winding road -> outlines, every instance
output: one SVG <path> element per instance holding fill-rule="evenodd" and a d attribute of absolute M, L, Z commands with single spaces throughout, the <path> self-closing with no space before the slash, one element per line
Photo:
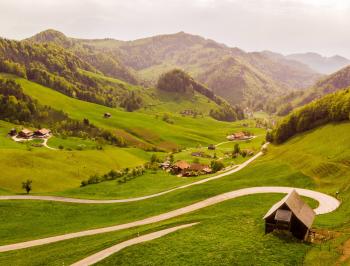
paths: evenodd
<path fill-rule="evenodd" d="M 162 230 L 148 234 L 128 240 L 117 244 L 104 250 L 103 250 L 83 259 L 71 265 L 72 266 L 85 266 L 94 264 L 102 260 L 126 247 L 140 243 L 148 241 L 155 239 L 184 228 L 190 227 L 199 223 L 192 223 L 190 224 L 186 224 Z"/>
<path fill-rule="evenodd" d="M 319 202 L 319 206 L 314 210 L 317 215 L 331 212 L 338 208 L 340 202 L 333 197 L 319 192 L 305 189 L 288 187 L 252 187 L 237 190 L 221 194 L 204 200 L 172 211 L 129 223 L 96 229 L 88 230 L 51 237 L 2 246 L 0 246 L 0 252 L 15 250 L 37 246 L 56 242 L 80 237 L 112 232 L 135 227 L 154 223 L 162 221 L 195 211 L 221 202 L 243 196 L 248 195 L 266 193 L 289 193 L 294 189 L 301 195 L 311 198 Z"/>
<path fill-rule="evenodd" d="M 314 210 L 317 215 L 324 214 L 331 212 L 338 208 L 341 203 L 333 197 L 320 192 L 300 188 L 286 187 L 272 187 L 253 187 L 240 189 L 218 195 L 178 209 L 161 214 L 136 221 L 97 229 L 87 230 L 34 240 L 0 246 L 0 252 L 10 251 L 33 247 L 81 237 L 117 231 L 140 226 L 159 222 L 183 215 L 206 207 L 239 197 L 253 194 L 272 193 L 289 193 L 295 189 L 300 195 L 314 199 L 319 203 L 318 207 Z M 245 162 L 226 172 L 189 184 L 158 193 L 146 196 L 134 198 L 113 200 L 95 200 L 47 196 L 18 195 L 0 196 L 0 200 L 37 200 L 66 202 L 82 204 L 105 204 L 127 202 L 138 201 L 156 197 L 169 193 L 173 191 L 204 183 L 216 179 L 226 176 L 239 171 L 248 165 L 264 153 L 260 152 Z M 195 225 L 195 223 L 177 226 L 141 236 L 119 243 L 111 247 L 101 251 L 73 264 L 75 266 L 90 265 L 100 261 L 126 247 L 139 243 L 155 239 L 178 230 Z M 266 144 L 262 147 L 264 148 L 269 144 Z"/>
<path fill-rule="evenodd" d="M 201 184 L 213 180 L 226 176 L 230 175 L 237 172 L 241 170 L 247 166 L 252 162 L 261 156 L 264 153 L 260 151 L 255 155 L 243 163 L 239 165 L 234 166 L 233 168 L 229 170 L 214 176 L 207 178 L 188 184 L 182 186 L 176 187 L 172 189 L 157 193 L 145 196 L 125 199 L 103 200 L 96 200 L 86 199 L 72 198 L 53 196 L 17 195 L 0 196 L 0 200 L 35 200 L 52 201 L 73 203 L 88 204 L 103 204 L 120 203 L 138 201 L 152 198 L 156 197 L 178 190 Z M 262 149 L 266 148 L 269 143 L 263 145 Z"/>

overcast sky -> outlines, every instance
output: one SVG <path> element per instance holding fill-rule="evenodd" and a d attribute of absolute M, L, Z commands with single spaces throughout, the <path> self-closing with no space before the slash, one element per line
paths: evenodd
<path fill-rule="evenodd" d="M 233 47 L 236 46 L 248 51 L 259 50 L 270 50 L 286 54 L 291 53 L 313 51 L 327 56 L 337 54 L 350 57 L 350 0 L 344 0 L 113 0 L 0 0 L 0 36 L 13 39 L 22 39 L 49 28 L 57 29 L 72 37 L 87 38 L 103 38 L 108 37 L 124 40 L 130 40 L 160 34 L 183 31 L 213 39 Z"/>

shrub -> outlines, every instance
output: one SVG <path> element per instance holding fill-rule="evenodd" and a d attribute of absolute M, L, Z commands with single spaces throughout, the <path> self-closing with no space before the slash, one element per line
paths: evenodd
<path fill-rule="evenodd" d="M 211 161 L 211 166 L 212 170 L 214 173 L 219 171 L 223 169 L 224 168 L 224 164 L 220 161 L 214 160 L 215 161 Z"/>

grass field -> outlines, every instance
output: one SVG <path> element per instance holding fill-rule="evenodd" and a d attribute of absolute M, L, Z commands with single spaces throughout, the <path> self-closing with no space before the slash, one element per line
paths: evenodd
<path fill-rule="evenodd" d="M 120 110 L 78 100 L 71 98 L 46 87 L 40 85 L 27 80 L 4 74 L 0 74 L 0 77 L 9 77 L 13 78 L 22 85 L 24 92 L 45 105 L 48 105 L 55 109 L 65 111 L 72 119 L 82 120 L 87 117 L 90 122 L 99 127 L 114 130 L 128 141 L 133 144 L 145 147 L 155 145 L 161 148 L 168 150 L 178 147 L 194 147 L 200 144 L 205 145 L 212 143 L 218 143 L 224 141 L 227 134 L 231 133 L 236 130 L 242 130 L 241 122 L 230 123 L 217 121 L 208 117 L 197 117 L 199 118 L 184 117 L 172 113 L 171 118 L 175 124 L 170 124 L 162 120 L 162 115 L 157 115 L 139 112 L 128 113 Z M 111 113 L 112 117 L 108 119 L 103 118 L 103 114 L 107 112 Z"/>
<path fill-rule="evenodd" d="M 135 229 L 68 241 L 21 251 L 0 254 L 1 263 L 16 261 L 20 266 L 22 257 L 29 257 L 33 265 L 45 263 L 56 265 L 80 259 L 87 255 L 112 245 L 123 239 L 131 238 L 138 232 L 157 230 L 164 226 L 191 221 L 201 221 L 200 225 L 180 231 L 157 240 L 128 248 L 109 258 L 103 263 L 145 265 L 141 262 L 150 261 L 148 265 L 163 264 L 170 261 L 175 265 L 184 264 L 234 264 L 249 260 L 251 264 L 268 265 L 294 265 L 306 262 L 310 265 L 332 265 L 341 254 L 341 244 L 348 238 L 350 209 L 347 181 L 350 176 L 348 163 L 350 156 L 350 143 L 349 138 L 350 122 L 337 125 L 329 125 L 296 137 L 283 145 L 269 148 L 268 154 L 243 170 L 231 176 L 175 192 L 153 199 L 138 202 L 108 205 L 82 205 L 46 202 L 33 202 L 13 201 L 0 203 L 0 217 L 6 217 L 6 222 L 0 225 L 1 244 L 63 233 L 76 231 L 132 221 L 181 207 L 217 194 L 243 187 L 271 185 L 295 186 L 319 190 L 333 195 L 339 189 L 342 205 L 336 212 L 316 217 L 314 227 L 319 230 L 329 230 L 337 233 L 333 239 L 322 244 L 308 245 L 271 235 L 264 235 L 262 216 L 282 195 L 255 195 L 229 201 L 168 221 Z M 335 133 L 338 138 L 332 138 Z M 74 256 L 72 249 L 75 245 Z"/>
<path fill-rule="evenodd" d="M 40 193 L 65 190 L 79 187 L 81 180 L 86 179 L 93 174 L 103 174 L 113 169 L 120 169 L 126 167 L 133 167 L 138 166 L 149 160 L 151 154 L 139 149 L 133 148 L 120 148 L 108 145 L 105 145 L 103 150 L 97 150 L 93 147 L 97 145 L 93 141 L 71 138 L 62 139 L 53 137 L 48 143 L 50 146 L 57 147 L 62 144 L 65 148 L 73 149 L 72 151 L 64 150 L 56 151 L 50 150 L 44 147 L 37 147 L 27 146 L 34 141 L 23 143 L 16 143 L 6 135 L 15 125 L 0 120 L 0 163 L 1 167 L 0 188 L 4 191 L 15 193 L 23 192 L 21 188 L 21 183 L 27 179 L 33 180 L 33 193 Z M 78 150 L 79 145 L 85 145 L 82 151 Z"/>
<path fill-rule="evenodd" d="M 188 184 L 206 177 L 207 176 L 194 177 L 188 178 L 175 176 L 160 170 L 158 171 L 148 171 L 143 175 L 135 178 L 124 183 L 119 183 L 118 180 L 104 182 L 94 185 L 68 190 L 53 194 L 64 196 L 79 198 L 98 199 L 122 199 L 149 195 L 170 189 L 181 185 Z"/>
<path fill-rule="evenodd" d="M 87 179 L 94 174 L 102 175 L 113 169 L 117 170 L 122 168 L 139 166 L 148 161 L 152 154 L 156 154 L 162 159 L 168 154 L 164 153 L 147 152 L 136 148 L 120 148 L 108 145 L 103 145 L 103 150 L 96 149 L 97 143 L 90 139 L 84 139 L 73 137 L 52 136 L 48 141 L 48 145 L 59 150 L 54 151 L 43 147 L 27 146 L 35 142 L 17 143 L 6 136 L 10 129 L 18 126 L 0 120 L 0 156 L 2 168 L 2 174 L 0 178 L 0 195 L 6 192 L 22 193 L 21 184 L 24 180 L 29 179 L 33 180 L 33 194 L 52 194 L 76 197 L 111 198 L 125 198 L 148 195 L 170 189 L 176 186 L 193 182 L 206 176 L 195 178 L 180 178 L 158 170 L 155 174 L 144 175 L 121 184 L 116 181 L 80 188 L 81 181 Z M 176 160 L 184 159 L 190 162 L 195 158 L 191 154 L 190 150 L 175 154 Z M 263 136 L 248 143 L 241 143 L 250 147 L 258 149 Z M 226 144 L 218 147 L 218 157 L 222 154 L 225 149 L 232 150 L 232 147 L 225 148 Z M 224 161 L 227 166 L 234 161 L 227 157 Z M 234 163 L 240 162 L 249 158 L 239 157 Z M 211 158 L 200 162 L 210 164 Z"/>
<path fill-rule="evenodd" d="M 185 229 L 156 240 L 128 248 L 109 258 L 97 265 L 196 265 L 200 264 L 207 265 L 230 265 L 234 264 L 243 265 L 248 262 L 249 265 L 271 265 L 271 263 L 282 265 L 294 265 L 301 261 L 305 253 L 311 246 L 286 238 L 279 238 L 272 235 L 264 235 L 264 228 L 261 218 L 272 204 L 281 198 L 281 195 L 258 195 L 239 198 L 195 212 L 191 214 L 154 225 L 143 226 L 139 228 L 77 239 L 18 251 L 0 254 L 0 264 L 13 263 L 17 265 L 68 265 L 97 251 L 129 238 L 136 237 L 138 233 L 143 234 L 178 224 L 199 221 L 201 223 L 191 228 Z M 283 245 L 285 249 L 279 249 Z"/>

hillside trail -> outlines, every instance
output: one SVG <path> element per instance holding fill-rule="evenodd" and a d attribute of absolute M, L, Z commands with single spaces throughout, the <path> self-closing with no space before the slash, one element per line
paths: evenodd
<path fill-rule="evenodd" d="M 132 198 L 123 199 L 101 200 L 84 199 L 53 196 L 19 195 L 14 195 L 0 196 L 0 200 L 36 200 L 51 201 L 64 202 L 86 204 L 106 204 L 119 203 L 139 201 L 148 199 L 164 195 L 172 192 L 178 190 L 201 184 L 217 179 L 230 175 L 239 171 L 243 169 L 258 158 L 263 155 L 263 151 L 261 151 L 246 161 L 239 165 L 234 166 L 228 170 L 222 173 L 194 182 L 161 192 L 145 196 Z M 266 143 L 262 146 L 262 150 L 268 146 L 269 143 Z"/>
<path fill-rule="evenodd" d="M 324 214 L 331 212 L 338 208 L 341 203 L 333 197 L 323 193 L 306 189 L 289 187 L 251 187 L 236 190 L 211 197 L 196 203 L 171 211 L 161 214 L 136 221 L 102 228 L 87 230 L 50 237 L 7 245 L 0 246 L 0 252 L 15 250 L 48 244 L 70 239 L 117 231 L 159 222 L 183 215 L 200 209 L 242 196 L 266 193 L 281 193 L 286 194 L 295 190 L 302 196 L 308 197 L 315 200 L 319 203 L 318 207 L 314 210 L 317 215 Z"/>
<path fill-rule="evenodd" d="M 176 231 L 196 225 L 197 223 L 192 223 L 190 224 L 186 224 L 158 231 L 141 236 L 122 242 L 89 256 L 71 265 L 72 266 L 83 266 L 92 265 L 98 262 L 119 251 L 129 246 L 130 246 L 148 241 L 156 239 Z"/>

